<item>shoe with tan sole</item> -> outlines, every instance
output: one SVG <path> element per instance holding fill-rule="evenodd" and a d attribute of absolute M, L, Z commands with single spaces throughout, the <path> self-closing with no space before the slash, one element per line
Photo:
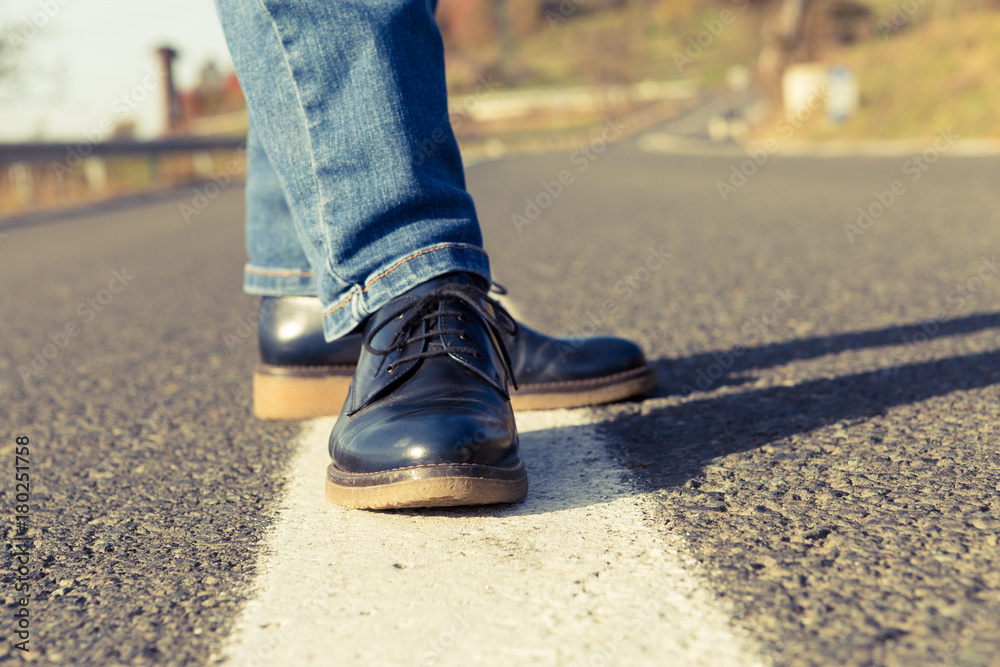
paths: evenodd
<path fill-rule="evenodd" d="M 264 297 L 261 302 L 258 332 L 261 358 L 253 380 L 254 411 L 260 419 L 306 419 L 337 414 L 346 398 L 363 343 L 360 329 L 330 343 L 323 339 L 321 302 L 314 297 Z M 519 386 L 510 395 L 513 410 L 536 410 L 580 407 L 624 400 L 652 390 L 657 384 L 655 369 L 647 363 L 642 351 L 635 343 L 616 337 L 561 339 L 547 336 L 520 324 L 518 333 L 512 336 L 501 334 L 511 360 L 513 374 Z"/>
<path fill-rule="evenodd" d="M 354 381 L 330 437 L 331 460 L 326 477 L 326 498 L 332 502 L 352 508 L 375 509 L 469 505 L 517 502 L 524 498 L 528 484 L 525 468 L 518 456 L 518 438 L 508 392 L 511 365 L 500 339 L 501 332 L 516 333 L 517 325 L 486 293 L 479 279 L 463 274 L 450 274 L 422 284 L 384 306 L 368 321 Z"/>

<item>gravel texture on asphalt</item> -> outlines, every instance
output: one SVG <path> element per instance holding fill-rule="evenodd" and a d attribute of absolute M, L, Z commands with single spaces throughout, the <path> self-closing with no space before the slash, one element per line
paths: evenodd
<path fill-rule="evenodd" d="M 30 437 L 32 496 L 29 525 L 35 542 L 31 563 L 31 653 L 25 656 L 8 642 L 12 606 L 5 615 L 0 660 L 29 657 L 37 664 L 90 665 L 204 664 L 226 635 L 253 574 L 257 546 L 273 517 L 287 452 L 299 426 L 259 422 L 250 415 L 250 376 L 255 358 L 256 299 L 241 294 L 242 243 L 242 190 L 231 186 L 186 225 L 177 207 L 193 197 L 61 222 L 12 229 L 0 244 L 0 273 L 7 297 L 0 302 L 4 344 L 0 360 L 0 422 L 3 426 L 3 535 L 9 544 L 13 523 L 14 438 L 18 433 Z M 25 382 L 18 367 L 29 367 L 35 354 L 53 354 L 51 335 L 65 344 L 51 360 L 43 356 Z M 10 603 L 12 566 L 6 547 L 0 576 Z M 65 331 L 70 321 L 80 328 L 71 338 Z"/>
<path fill-rule="evenodd" d="M 497 280 L 506 285 L 528 323 L 554 333 L 613 332 L 640 340 L 659 369 L 662 387 L 646 400 L 599 408 L 594 416 L 644 487 L 659 497 L 661 528 L 684 537 L 717 594 L 733 602 L 736 624 L 755 633 L 778 665 L 996 664 L 1000 649 L 998 389 L 1000 382 L 1000 277 L 988 267 L 1000 250 L 995 158 L 941 158 L 911 182 L 906 159 L 771 158 L 723 201 L 718 188 L 741 159 L 644 154 L 624 139 L 602 152 L 513 156 L 468 170 Z M 262 538 L 277 512 L 285 465 L 298 424 L 259 423 L 249 416 L 256 299 L 240 294 L 242 193 L 232 185 L 185 225 L 177 206 L 194 196 L 8 230 L 0 239 L 3 339 L 0 361 L 4 508 L 13 508 L 13 447 L 18 433 L 32 438 L 32 657 L 37 664 L 119 665 L 203 664 L 214 660 L 247 593 Z M 850 242 L 844 229 L 897 181 L 906 189 Z M 133 276 L 119 293 L 104 292 L 116 272 Z M 18 371 L 53 343 L 28 380 Z M 12 584 L 12 560 L 5 549 L 0 582 Z M 23 658 L 4 637 L 0 659 Z M 1 523 L 8 543 L 13 520 Z M 62 339 L 70 321 L 80 330 Z"/>
<path fill-rule="evenodd" d="M 1000 219 L 995 181 L 998 159 L 940 159 L 912 182 L 910 159 L 770 159 L 724 202 L 716 182 L 727 181 L 744 160 L 640 154 L 632 145 L 614 146 L 579 173 L 568 155 L 514 158 L 475 167 L 471 191 L 490 205 L 483 214 L 496 279 L 506 283 L 528 320 L 554 332 L 613 332 L 642 340 L 658 365 L 662 387 L 645 401 L 603 408 L 606 435 L 620 444 L 620 456 L 662 503 L 661 526 L 684 536 L 721 597 L 731 599 L 739 610 L 735 622 L 754 631 L 778 665 L 1000 665 L 1000 454 L 996 439 L 1000 416 Z M 530 223 L 512 221 L 566 168 L 576 179 Z M 899 179 L 906 189 L 851 242 L 844 228 L 888 190 Z M 662 265 L 649 259 L 654 252 L 671 255 Z"/>

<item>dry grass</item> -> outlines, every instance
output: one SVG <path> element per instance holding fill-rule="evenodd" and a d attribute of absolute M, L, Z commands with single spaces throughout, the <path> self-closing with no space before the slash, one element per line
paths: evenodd
<path fill-rule="evenodd" d="M 950 127 L 963 137 L 1000 137 L 1000 14 L 984 12 L 917 24 L 891 34 L 887 37 L 829 54 L 825 61 L 850 65 L 859 77 L 862 106 L 857 116 L 835 128 L 818 116 L 802 129 L 797 138 L 821 139 L 900 138 L 930 137 Z"/>
<path fill-rule="evenodd" d="M 449 87 L 453 92 L 466 92 L 475 87 L 475 77 L 491 71 L 503 79 L 507 88 L 529 88 L 592 84 L 597 85 L 630 83 L 647 79 L 660 80 L 691 78 L 711 87 L 720 84 L 728 67 L 737 63 L 752 65 L 756 57 L 761 16 L 753 11 L 740 12 L 736 4 L 723 2 L 680 16 L 663 17 L 653 8 L 638 2 L 621 11 L 571 17 L 565 21 L 542 27 L 514 42 L 507 61 L 502 61 L 498 44 L 488 43 L 475 48 L 450 49 L 447 55 Z M 733 19 L 681 72 L 675 61 L 674 53 L 683 55 L 689 40 L 705 30 L 705 22 L 717 21 L 722 10 L 732 11 Z"/>

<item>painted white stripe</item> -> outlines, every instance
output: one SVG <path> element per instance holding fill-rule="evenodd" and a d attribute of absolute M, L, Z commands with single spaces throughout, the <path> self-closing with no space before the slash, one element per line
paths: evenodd
<path fill-rule="evenodd" d="M 526 502 L 515 506 L 394 512 L 348 511 L 328 503 L 323 496 L 328 436 L 334 419 L 320 419 L 306 424 L 279 517 L 269 537 L 254 592 L 224 653 L 230 665 L 570 665 L 574 666 L 691 664 L 743 666 L 762 663 L 749 643 L 729 626 L 729 614 L 699 584 L 695 563 L 683 553 L 683 542 L 648 523 L 653 501 L 635 491 L 626 474 L 609 455 L 586 410 L 519 414 L 518 423 L 531 486 Z"/>
<path fill-rule="evenodd" d="M 927 139 L 901 140 L 822 141 L 777 141 L 776 155 L 790 157 L 840 158 L 847 157 L 905 157 L 920 154 L 934 146 L 935 136 Z M 700 138 L 660 131 L 644 133 L 637 139 L 637 146 L 642 152 L 680 155 L 746 157 L 748 150 L 767 150 L 763 143 L 718 143 Z M 957 139 L 947 150 L 938 151 L 942 157 L 979 157 L 1000 155 L 1000 141 L 989 139 Z"/>

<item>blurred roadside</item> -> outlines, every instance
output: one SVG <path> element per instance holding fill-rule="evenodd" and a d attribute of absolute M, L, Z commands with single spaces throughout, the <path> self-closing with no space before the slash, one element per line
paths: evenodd
<path fill-rule="evenodd" d="M 576 147 L 599 135 L 611 120 L 628 132 L 667 127 L 687 139 L 736 147 L 768 140 L 781 128 L 794 127 L 794 142 L 862 142 L 874 140 L 924 140 L 950 130 L 965 139 L 1000 139 L 999 88 L 995 83 L 1000 45 L 1000 0 L 441 0 L 437 10 L 447 54 L 451 123 L 468 161 L 512 153 Z M 190 185 L 195 192 L 242 177 L 246 113 L 239 85 L 228 64 L 205 63 L 196 86 L 178 91 L 171 69 L 178 53 L 167 46 L 151 45 L 148 76 L 111 103 L 107 120 L 76 142 L 0 144 L 0 220 L 141 193 Z M 160 145 L 134 141 L 130 112 L 139 98 L 158 97 L 165 118 Z M 15 86 L 20 63 L 27 55 L 15 28 L 0 28 L 0 86 Z M 182 138 L 184 147 L 164 146 Z"/>

